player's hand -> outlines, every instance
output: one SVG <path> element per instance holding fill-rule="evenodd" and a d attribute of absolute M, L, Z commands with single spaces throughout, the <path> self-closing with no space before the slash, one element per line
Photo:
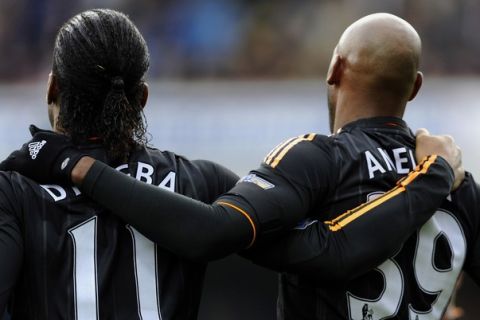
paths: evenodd
<path fill-rule="evenodd" d="M 42 183 L 58 183 L 67 184 L 72 182 L 70 176 L 73 168 L 84 154 L 76 148 L 68 136 L 56 133 L 46 130 L 42 130 L 31 124 L 29 129 L 33 139 L 22 145 L 20 149 L 13 152 L 4 161 L 0 163 L 0 170 L 9 171 L 15 171 L 36 181 Z"/>
<path fill-rule="evenodd" d="M 425 129 L 423 128 L 416 131 L 416 157 L 418 162 L 422 161 L 426 156 L 434 154 L 441 156 L 449 163 L 453 170 L 455 175 L 455 182 L 452 190 L 455 190 L 462 182 L 465 176 L 465 172 L 462 163 L 462 155 L 461 150 L 452 137 L 448 135 L 432 135 Z"/>

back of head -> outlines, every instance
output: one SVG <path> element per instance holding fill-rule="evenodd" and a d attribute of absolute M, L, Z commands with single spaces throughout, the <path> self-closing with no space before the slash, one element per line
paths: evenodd
<path fill-rule="evenodd" d="M 360 19 L 347 28 L 340 39 L 336 50 L 338 55 L 342 56 L 346 62 L 345 70 L 353 85 L 360 86 L 362 90 L 369 91 L 373 94 L 378 95 L 387 94 L 406 101 L 411 94 L 417 75 L 421 50 L 421 40 L 414 28 L 406 21 L 396 16 L 385 13 L 375 13 Z"/>
<path fill-rule="evenodd" d="M 149 55 L 145 41 L 136 27 L 124 14 L 109 9 L 95 9 L 78 14 L 65 23 L 57 34 L 53 56 L 53 74 L 58 84 L 60 110 L 57 124 L 77 143 L 83 143 L 91 139 L 99 139 L 106 148 L 111 160 L 124 160 L 135 143 L 146 143 L 142 100 L 144 93 L 144 76 L 149 66 Z"/>

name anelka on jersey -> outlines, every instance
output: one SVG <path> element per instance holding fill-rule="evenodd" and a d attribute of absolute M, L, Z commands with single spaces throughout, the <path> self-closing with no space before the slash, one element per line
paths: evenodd
<path fill-rule="evenodd" d="M 279 305 L 284 319 L 296 319 L 300 318 L 322 320 L 350 319 L 355 320 L 405 319 L 412 320 L 440 320 L 447 306 L 461 271 L 466 270 L 475 278 L 480 279 L 480 237 L 480 221 L 477 217 L 480 203 L 480 191 L 472 176 L 468 175 L 460 189 L 450 195 L 428 221 L 399 248 L 396 254 L 366 274 L 346 283 L 329 283 L 325 280 L 321 283 L 302 274 L 286 273 L 281 276 Z M 360 119 L 346 126 L 337 134 L 307 142 L 311 147 L 301 147 L 311 153 L 307 158 L 315 158 L 314 153 L 322 153 L 331 159 L 318 170 L 328 168 L 328 174 L 332 177 L 319 197 L 320 206 L 310 219 L 320 221 L 334 221 L 343 213 L 388 191 L 415 166 L 415 136 L 402 120 L 389 118 Z M 365 228 L 365 237 L 375 237 L 376 231 L 381 229 L 382 225 L 371 225 Z"/>

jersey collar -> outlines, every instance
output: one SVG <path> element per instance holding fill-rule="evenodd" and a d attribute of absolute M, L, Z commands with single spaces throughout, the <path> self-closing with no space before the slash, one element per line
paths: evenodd
<path fill-rule="evenodd" d="M 405 121 L 400 118 L 394 117 L 374 117 L 372 118 L 366 118 L 354 121 L 350 123 L 339 129 L 338 133 L 345 131 L 349 131 L 355 128 L 378 128 L 387 129 L 400 130 L 408 132 L 410 131 Z"/>

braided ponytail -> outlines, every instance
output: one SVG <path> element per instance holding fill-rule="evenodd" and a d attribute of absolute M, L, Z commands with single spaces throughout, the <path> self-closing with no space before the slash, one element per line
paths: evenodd
<path fill-rule="evenodd" d="M 133 23 L 123 14 L 112 10 L 97 9 L 84 12 L 70 19 L 59 31 L 56 39 L 53 60 L 53 74 L 57 77 L 60 94 L 60 105 L 59 124 L 69 134 L 75 143 L 84 143 L 92 138 L 99 138 L 106 149 L 111 160 L 124 161 L 135 144 L 146 144 L 146 123 L 143 113 L 142 98 L 145 90 L 143 78 L 149 64 L 149 56 L 145 41 Z"/>

